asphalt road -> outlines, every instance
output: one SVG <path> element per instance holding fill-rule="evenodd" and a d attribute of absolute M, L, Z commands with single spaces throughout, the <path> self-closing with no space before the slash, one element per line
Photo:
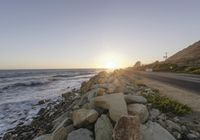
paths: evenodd
<path fill-rule="evenodd" d="M 173 73 L 157 72 L 136 72 L 134 73 L 138 75 L 136 76 L 139 76 L 150 79 L 158 81 L 169 84 L 176 87 L 187 90 L 192 91 L 196 93 L 200 94 L 200 75 L 188 74 L 181 74 Z"/>

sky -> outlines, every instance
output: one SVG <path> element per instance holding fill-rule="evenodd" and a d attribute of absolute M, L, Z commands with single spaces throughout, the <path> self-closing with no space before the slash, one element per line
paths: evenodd
<path fill-rule="evenodd" d="M 163 60 L 163 56 L 166 51 L 170 57 L 176 52 L 192 44 L 200 39 L 200 0 L 109 0 L 0 0 L 0 69 L 34 69 L 57 68 L 98 68 L 110 66 L 125 67 L 132 66 L 135 62 L 139 60 L 146 64 L 159 60 Z"/>

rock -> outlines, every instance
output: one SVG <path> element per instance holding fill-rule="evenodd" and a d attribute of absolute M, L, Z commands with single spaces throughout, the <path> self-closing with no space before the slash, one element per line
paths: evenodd
<path fill-rule="evenodd" d="M 146 106 L 142 104 L 131 104 L 129 105 L 128 106 L 128 111 L 129 115 L 138 115 L 140 119 L 140 122 L 144 123 L 148 118 L 149 117 L 149 113 Z"/>
<path fill-rule="evenodd" d="M 168 127 L 170 131 L 174 131 L 175 130 L 179 132 L 181 132 L 181 128 L 179 124 L 175 123 L 174 122 L 170 120 L 166 120 L 167 127 Z"/>
<path fill-rule="evenodd" d="M 105 89 L 101 88 L 95 88 L 97 89 L 93 89 L 88 92 L 84 94 L 79 103 L 80 107 L 81 106 L 89 102 L 94 98 L 98 96 L 101 96 L 105 94 Z"/>
<path fill-rule="evenodd" d="M 197 138 L 197 136 L 195 134 L 191 133 L 190 132 L 187 136 L 188 139 L 191 140 L 196 140 Z"/>
<path fill-rule="evenodd" d="M 53 129 L 55 130 L 62 122 L 68 118 L 68 113 L 65 113 L 63 114 L 54 120 L 53 119 L 52 125 L 53 123 Z"/>
<path fill-rule="evenodd" d="M 166 120 L 166 115 L 163 113 L 162 113 L 157 117 L 160 119 L 164 121 Z"/>
<path fill-rule="evenodd" d="M 89 101 L 97 96 L 98 96 L 98 93 L 100 95 L 105 93 L 100 93 L 104 91 L 105 90 L 101 88 L 97 88 L 97 89 L 90 90 L 90 91 L 86 93 L 86 94 L 88 101 Z"/>
<path fill-rule="evenodd" d="M 46 103 L 47 102 L 51 100 L 45 99 L 43 100 L 38 101 L 38 104 L 36 105 L 41 105 Z"/>
<path fill-rule="evenodd" d="M 73 93 L 71 92 L 65 92 L 67 93 L 63 93 L 62 96 L 65 100 L 68 100 L 70 97 L 70 95 L 71 97 Z"/>
<path fill-rule="evenodd" d="M 84 129 L 82 128 L 71 132 L 68 136 L 67 140 L 94 140 L 93 135 L 93 133 L 87 129 Z"/>
<path fill-rule="evenodd" d="M 140 122 L 138 116 L 122 116 L 118 121 L 115 126 L 113 132 L 113 136 L 114 140 L 142 140 L 141 134 L 140 131 Z"/>
<path fill-rule="evenodd" d="M 181 120 L 179 119 L 177 116 L 173 118 L 173 121 L 177 123 Z"/>
<path fill-rule="evenodd" d="M 79 105 L 74 105 L 72 109 L 72 110 L 76 110 L 80 108 Z"/>
<path fill-rule="evenodd" d="M 166 128 L 167 127 L 166 122 L 161 119 L 157 119 L 159 120 L 157 121 L 162 127 Z"/>
<path fill-rule="evenodd" d="M 33 139 L 34 140 L 51 140 L 51 134 L 44 134 L 46 135 L 42 135 Z"/>
<path fill-rule="evenodd" d="M 92 101 L 88 103 L 87 103 L 82 106 L 82 108 L 89 109 L 95 109 L 94 102 Z"/>
<path fill-rule="evenodd" d="M 92 89 L 100 88 L 105 90 L 107 94 L 108 93 L 112 93 L 115 92 L 116 88 L 115 85 L 114 85 L 110 83 L 103 83 L 101 84 L 97 84 L 92 87 Z"/>
<path fill-rule="evenodd" d="M 112 130 L 113 128 L 111 123 L 109 119 L 106 115 L 101 115 L 100 119 L 99 117 L 95 125 L 95 140 L 112 140 Z"/>
<path fill-rule="evenodd" d="M 62 122 L 53 132 L 52 135 L 52 139 L 50 140 L 66 140 L 67 137 L 69 133 L 73 131 L 74 129 L 73 125 L 68 125 L 72 123 L 71 120 L 68 119 L 68 118 Z"/>
<path fill-rule="evenodd" d="M 75 127 L 79 127 L 83 125 L 87 125 L 88 124 L 93 123 L 97 120 L 98 116 L 98 112 L 92 109 L 91 110 L 87 109 L 83 109 L 85 108 L 74 111 L 72 115 L 73 123 Z"/>
<path fill-rule="evenodd" d="M 154 107 L 150 112 L 150 118 L 153 120 L 157 118 L 160 114 L 161 113 L 158 109 L 154 109 Z"/>
<path fill-rule="evenodd" d="M 41 115 L 46 111 L 45 108 L 41 108 L 38 112 L 37 115 Z"/>
<path fill-rule="evenodd" d="M 104 95 L 106 90 L 102 88 L 99 88 L 96 90 L 97 96 L 103 96 Z"/>
<path fill-rule="evenodd" d="M 137 93 L 137 87 L 136 87 L 133 85 L 129 86 L 125 86 L 127 87 L 124 89 L 124 94 L 128 94 L 127 95 L 129 94 L 134 95 L 142 95 L 139 93 Z"/>
<path fill-rule="evenodd" d="M 104 109 L 108 109 L 109 110 L 109 114 L 111 119 L 116 122 L 121 116 L 129 114 L 127 112 L 127 107 L 126 103 L 124 99 L 124 95 L 121 93 L 114 93 L 116 94 L 112 94 L 96 97 L 94 100 L 94 104 L 96 107 L 100 107 Z"/>
<path fill-rule="evenodd" d="M 181 134 L 178 132 L 175 131 L 172 133 L 175 138 L 180 139 L 181 139 Z"/>
<path fill-rule="evenodd" d="M 127 104 L 139 103 L 143 104 L 147 103 L 146 97 L 145 99 L 143 96 L 129 95 L 125 95 L 124 97 Z"/>
<path fill-rule="evenodd" d="M 187 126 L 182 125 L 184 126 L 181 126 L 181 131 L 186 132 L 188 131 L 186 127 Z"/>
<path fill-rule="evenodd" d="M 200 136 L 200 134 L 197 132 L 193 130 L 190 130 L 190 134 L 191 133 L 197 136 Z"/>
<path fill-rule="evenodd" d="M 90 79 L 89 81 L 85 82 L 82 83 L 81 86 L 80 90 L 83 95 L 85 93 L 92 89 L 93 86 L 99 84 L 105 83 L 107 79 L 108 75 L 108 73 L 106 72 L 101 72 L 99 73 L 95 76 L 91 78 Z"/>
<path fill-rule="evenodd" d="M 96 84 L 92 86 L 92 90 L 93 89 L 101 88 L 106 90 L 110 88 L 112 85 L 107 83 L 104 83 L 100 84 Z"/>
<path fill-rule="evenodd" d="M 119 80 L 118 78 L 114 78 L 112 82 L 111 83 L 112 86 L 106 91 L 109 93 L 116 93 L 123 92 L 125 88 L 125 87 L 124 83 Z"/>
<path fill-rule="evenodd" d="M 148 122 L 146 125 L 142 125 L 141 129 L 143 137 L 143 140 L 176 140 L 167 130 L 162 127 L 157 123 L 155 122 L 150 122 L 152 121 Z"/>

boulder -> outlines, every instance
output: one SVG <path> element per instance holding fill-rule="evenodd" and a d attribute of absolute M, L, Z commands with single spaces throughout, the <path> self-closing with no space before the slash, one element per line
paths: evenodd
<path fill-rule="evenodd" d="M 82 106 L 82 108 L 89 109 L 95 109 L 94 102 L 90 101 L 92 102 L 87 103 Z"/>
<path fill-rule="evenodd" d="M 167 127 L 166 123 L 167 122 L 161 119 L 158 119 L 157 121 L 162 127 L 166 128 Z"/>
<path fill-rule="evenodd" d="M 137 116 L 122 116 L 118 121 L 115 126 L 113 132 L 113 139 L 116 140 L 142 140 L 142 137 L 140 131 L 140 124 L 139 117 Z"/>
<path fill-rule="evenodd" d="M 142 97 L 144 96 L 129 95 L 125 95 L 124 97 L 127 104 L 131 104 L 136 103 L 146 104 L 147 102 L 146 98 Z"/>
<path fill-rule="evenodd" d="M 42 135 L 33 139 L 34 140 L 51 140 L 51 134 L 44 134 L 46 135 Z"/>
<path fill-rule="evenodd" d="M 108 109 L 109 110 L 109 114 L 111 119 L 116 122 L 121 116 L 129 114 L 127 112 L 127 107 L 126 102 L 125 102 L 123 93 L 116 93 L 114 94 L 110 94 L 102 96 L 101 96 L 94 98 L 94 104 L 96 107 L 100 107 L 104 109 Z"/>
<path fill-rule="evenodd" d="M 46 99 L 38 101 L 38 102 L 37 106 L 38 105 L 46 104 L 44 103 L 51 101 L 49 99 Z"/>
<path fill-rule="evenodd" d="M 98 116 L 98 112 L 92 109 L 91 110 L 87 109 L 83 109 L 85 108 L 81 109 L 80 109 L 73 112 L 72 115 L 73 123 L 75 127 L 82 127 L 80 126 L 85 125 L 93 123 L 97 120 Z"/>
<path fill-rule="evenodd" d="M 93 133 L 87 129 L 84 129 L 82 128 L 71 132 L 68 136 L 67 140 L 94 140 L 93 135 Z"/>
<path fill-rule="evenodd" d="M 82 94 L 84 94 L 90 90 L 91 90 L 94 85 L 99 84 L 105 83 L 107 79 L 108 75 L 108 73 L 106 72 L 101 72 L 99 73 L 95 76 L 91 78 L 90 79 L 89 81 L 85 82 L 82 83 L 81 86 L 80 90 Z"/>
<path fill-rule="evenodd" d="M 150 118 L 153 120 L 157 118 L 161 113 L 158 109 L 154 109 L 154 107 L 150 112 Z"/>
<path fill-rule="evenodd" d="M 146 106 L 142 104 L 131 104 L 129 105 L 128 106 L 128 111 L 129 115 L 138 115 L 140 119 L 140 122 L 144 123 L 145 122 L 146 122 L 149 116 L 149 114 L 148 110 Z"/>
<path fill-rule="evenodd" d="M 71 120 L 67 119 L 65 120 L 53 131 L 51 140 L 66 140 L 67 137 L 70 132 L 74 130 L 74 129 L 73 125 L 69 125 L 72 124 Z"/>
<path fill-rule="evenodd" d="M 97 96 L 102 96 L 107 93 L 105 93 L 106 90 L 102 88 L 98 88 L 96 92 L 97 94 Z"/>
<path fill-rule="evenodd" d="M 171 131 L 177 130 L 175 131 L 181 132 L 181 128 L 180 125 L 170 120 L 166 120 L 167 128 L 168 129 Z"/>
<path fill-rule="evenodd" d="M 92 87 L 92 89 L 100 88 L 105 90 L 107 93 L 111 93 L 115 92 L 116 86 L 110 83 L 103 83 L 101 84 L 97 84 Z"/>
<path fill-rule="evenodd" d="M 109 119 L 106 115 L 101 115 L 100 119 L 99 117 L 95 125 L 95 140 L 112 140 L 112 132 L 113 128 L 111 123 Z"/>
<path fill-rule="evenodd" d="M 105 94 L 104 91 L 105 93 L 105 89 L 99 88 L 95 88 L 97 89 L 93 89 L 86 93 L 88 101 L 89 101 L 99 95 L 101 95 Z"/>
<path fill-rule="evenodd" d="M 101 96 L 105 94 L 105 89 L 101 88 L 95 88 L 97 89 L 93 89 L 83 95 L 79 103 L 80 107 L 81 106 L 89 102 L 94 98 L 97 96 Z"/>
<path fill-rule="evenodd" d="M 166 121 L 166 117 L 167 118 L 165 114 L 163 113 L 162 113 L 157 117 L 160 119 L 164 121 Z"/>
<path fill-rule="evenodd" d="M 143 140 L 176 140 L 167 130 L 162 127 L 157 123 L 155 122 L 150 122 L 152 121 L 148 122 L 146 125 L 142 125 L 141 127 L 141 131 L 143 136 Z"/>
<path fill-rule="evenodd" d="M 188 139 L 191 140 L 198 140 L 198 138 L 195 134 L 189 133 L 187 136 Z"/>

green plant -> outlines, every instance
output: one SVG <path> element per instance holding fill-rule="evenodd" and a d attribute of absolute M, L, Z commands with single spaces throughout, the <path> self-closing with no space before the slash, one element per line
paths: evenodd
<path fill-rule="evenodd" d="M 176 101 L 164 96 L 161 96 L 157 93 L 151 93 L 153 94 L 143 95 L 148 101 L 148 102 L 152 103 L 153 107 L 157 108 L 163 112 L 171 112 L 177 115 L 181 115 L 188 114 L 192 112 L 192 109 L 186 105 L 184 105 Z"/>

